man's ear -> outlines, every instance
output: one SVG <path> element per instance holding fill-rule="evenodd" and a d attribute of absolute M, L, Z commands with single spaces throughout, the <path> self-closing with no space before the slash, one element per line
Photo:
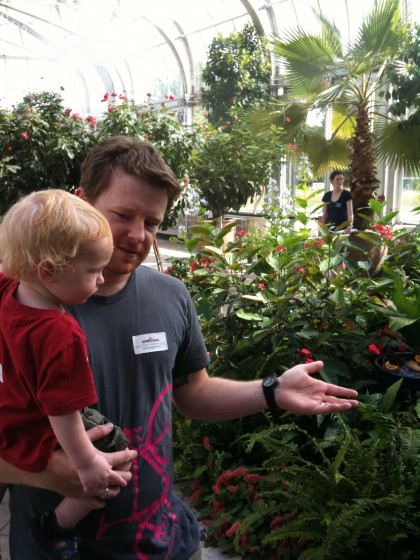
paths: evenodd
<path fill-rule="evenodd" d="M 54 281 L 56 273 L 56 270 L 52 262 L 47 259 L 43 259 L 37 266 L 37 270 L 38 276 L 41 281 L 49 283 Z"/>
<path fill-rule="evenodd" d="M 83 186 L 79 186 L 74 192 L 75 195 L 84 200 L 88 202 L 88 199 L 85 193 Z"/>

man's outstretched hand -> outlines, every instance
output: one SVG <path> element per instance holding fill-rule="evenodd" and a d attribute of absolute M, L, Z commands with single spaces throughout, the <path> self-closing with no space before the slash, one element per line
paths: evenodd
<path fill-rule="evenodd" d="M 322 361 L 316 361 L 311 363 L 297 365 L 283 373 L 279 378 L 279 382 L 274 393 L 278 407 L 297 414 L 326 414 L 343 412 L 359 405 L 355 399 L 358 395 L 357 391 L 336 385 L 330 384 L 310 376 L 322 369 L 323 365 Z"/>

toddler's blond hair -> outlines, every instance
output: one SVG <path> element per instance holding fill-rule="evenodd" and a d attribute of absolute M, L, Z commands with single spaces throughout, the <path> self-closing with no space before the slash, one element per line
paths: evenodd
<path fill-rule="evenodd" d="M 0 262 L 5 275 L 30 281 L 40 262 L 47 259 L 53 266 L 55 270 L 59 271 L 70 266 L 77 258 L 80 250 L 84 243 L 105 237 L 109 238 L 112 245 L 112 234 L 108 223 L 105 217 L 91 205 L 75 195 L 59 189 L 51 189 L 34 192 L 15 203 L 5 215 L 0 225 Z"/>

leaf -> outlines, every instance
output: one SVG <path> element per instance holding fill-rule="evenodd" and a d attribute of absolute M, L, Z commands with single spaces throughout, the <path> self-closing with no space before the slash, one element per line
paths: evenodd
<path fill-rule="evenodd" d="M 340 360 L 333 358 L 323 358 L 324 368 L 320 371 L 325 371 L 328 376 L 335 376 L 340 377 L 351 378 L 351 374 L 349 369 L 345 363 Z"/>
<path fill-rule="evenodd" d="M 248 321 L 261 321 L 262 318 L 261 315 L 254 313 L 245 312 L 244 310 L 239 310 L 235 312 L 238 317 Z"/>
<path fill-rule="evenodd" d="M 394 383 L 388 388 L 383 397 L 382 402 L 382 407 L 385 413 L 389 412 L 397 396 L 397 394 L 401 386 L 403 379 L 401 379 Z"/>

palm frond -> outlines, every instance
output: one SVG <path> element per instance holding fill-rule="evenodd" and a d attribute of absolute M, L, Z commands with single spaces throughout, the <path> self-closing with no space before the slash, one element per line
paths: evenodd
<path fill-rule="evenodd" d="M 351 111 L 349 105 L 345 103 L 335 103 L 332 107 L 332 124 L 333 134 L 343 139 L 348 140 L 352 135 L 354 131 L 356 124 L 355 115 L 355 111 Z"/>
<path fill-rule="evenodd" d="M 376 146 L 378 157 L 392 165 L 397 166 L 402 166 L 409 173 L 413 172 L 415 174 L 419 173 L 420 169 L 420 127 L 408 121 L 389 120 L 385 122 L 378 122 L 375 126 Z"/>
<path fill-rule="evenodd" d="M 329 68 L 333 67 L 335 63 L 335 57 L 333 53 L 320 37 L 303 32 L 300 28 L 286 33 L 286 41 L 282 41 L 278 39 L 272 40 L 272 46 L 276 55 L 282 58 L 286 69 L 285 73 L 287 82 L 291 89 L 291 94 L 301 96 L 312 96 L 324 90 L 329 77 Z"/>
<path fill-rule="evenodd" d="M 317 13 L 316 10 L 313 10 L 316 17 L 321 24 L 322 40 L 328 45 L 332 52 L 334 52 L 337 58 L 341 58 L 343 55 L 343 46 L 341 36 L 341 32 L 334 22 L 330 20 L 322 14 Z"/>
<path fill-rule="evenodd" d="M 402 23 L 399 4 L 399 0 L 382 0 L 376 4 L 372 10 L 364 19 L 358 31 L 352 47 L 350 48 L 349 55 L 354 58 L 360 60 L 365 59 L 368 65 L 376 64 L 376 58 L 380 64 L 384 59 L 394 57 L 398 51 L 401 44 L 401 39 Z"/>
<path fill-rule="evenodd" d="M 305 137 L 305 141 L 302 149 L 307 153 L 312 166 L 312 170 L 315 176 L 320 176 L 329 169 L 334 168 L 343 169 L 348 167 L 351 150 L 346 141 L 342 138 L 336 136 L 328 140 L 321 133 L 308 133 Z"/>

